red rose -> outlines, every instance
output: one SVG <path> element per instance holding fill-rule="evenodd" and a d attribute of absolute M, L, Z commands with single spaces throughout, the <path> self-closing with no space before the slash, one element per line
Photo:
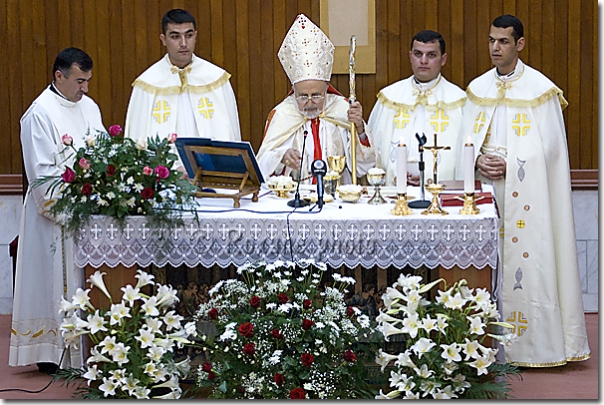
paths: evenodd
<path fill-rule="evenodd" d="M 353 351 L 351 350 L 346 350 L 344 353 L 344 360 L 348 362 L 356 362 L 357 358 L 357 357 Z"/>
<path fill-rule="evenodd" d="M 255 352 L 255 347 L 254 343 L 248 343 L 244 346 L 243 350 L 244 354 L 251 355 L 253 355 Z"/>
<path fill-rule="evenodd" d="M 354 314 L 354 311 L 352 307 L 350 306 L 348 306 L 346 310 L 346 315 L 350 317 Z"/>
<path fill-rule="evenodd" d="M 284 337 L 278 329 L 274 329 L 269 333 L 276 339 L 281 339 Z"/>
<path fill-rule="evenodd" d="M 153 169 L 148 166 L 145 166 L 143 169 L 143 173 L 146 175 L 151 175 L 153 173 Z"/>
<path fill-rule="evenodd" d="M 260 305 L 260 299 L 259 297 L 254 295 L 254 296 L 251 297 L 249 301 L 252 307 L 254 308 L 258 308 Z"/>
<path fill-rule="evenodd" d="M 90 183 L 85 183 L 82 187 L 82 191 L 81 191 L 84 196 L 90 196 L 92 192 L 92 187 Z"/>
<path fill-rule="evenodd" d="M 276 373 L 273 379 L 276 384 L 280 387 L 283 385 L 284 381 L 284 377 L 282 374 L 278 373 Z"/>
<path fill-rule="evenodd" d="M 147 187 L 142 190 L 141 195 L 143 199 L 151 199 L 154 195 L 154 190 L 151 188 Z"/>
<path fill-rule="evenodd" d="M 290 396 L 289 394 L 290 399 L 305 399 L 306 397 L 305 392 L 303 388 L 297 387 L 290 391 Z"/>
<path fill-rule="evenodd" d="M 209 362 L 204 362 L 202 366 L 202 371 L 206 372 L 210 372 L 212 369 L 212 364 Z"/>
<path fill-rule="evenodd" d="M 116 171 L 116 169 L 114 165 L 109 164 L 106 171 L 108 176 L 112 176 L 115 175 Z"/>
<path fill-rule="evenodd" d="M 67 167 L 65 171 L 62 175 L 62 178 L 64 182 L 69 183 L 73 182 L 75 179 L 75 173 L 72 169 L 68 168 Z"/>
<path fill-rule="evenodd" d="M 309 309 L 312 305 L 311 301 L 309 299 L 305 299 L 304 301 L 303 299 L 303 308 L 305 309 Z"/>
<path fill-rule="evenodd" d="M 240 334 L 241 335 L 248 338 L 252 337 L 254 334 L 253 330 L 254 326 L 254 325 L 249 322 L 244 322 L 244 323 L 240 325 L 238 330 Z"/>
<path fill-rule="evenodd" d="M 278 295 L 278 303 L 280 304 L 284 304 L 288 302 L 289 300 L 287 294 L 283 293 L 279 294 Z"/>
<path fill-rule="evenodd" d="M 168 177 L 170 173 L 169 169 L 167 167 L 160 165 L 159 165 L 155 168 L 155 172 L 160 179 L 164 179 Z"/>
<path fill-rule="evenodd" d="M 62 143 L 66 146 L 71 146 L 73 143 L 73 139 L 70 135 L 66 134 L 65 133 L 62 137 Z"/>
<path fill-rule="evenodd" d="M 315 325 L 315 322 L 309 319 L 305 318 L 304 318 L 302 322 L 302 325 L 303 329 L 307 331 L 308 330 L 313 326 Z"/>
<path fill-rule="evenodd" d="M 111 125 L 109 129 L 109 134 L 113 137 L 117 136 L 118 135 L 122 132 L 122 129 L 120 125 Z"/>
<path fill-rule="evenodd" d="M 216 308 L 212 308 L 208 313 L 208 315 L 209 319 L 213 320 L 217 319 L 218 315 L 218 310 Z"/>
<path fill-rule="evenodd" d="M 301 357 L 302 364 L 307 367 L 310 367 L 314 361 L 314 356 L 310 354 L 306 353 L 303 353 Z"/>
<path fill-rule="evenodd" d="M 212 371 L 211 370 L 208 374 L 208 380 L 214 380 L 215 378 L 215 373 Z"/>

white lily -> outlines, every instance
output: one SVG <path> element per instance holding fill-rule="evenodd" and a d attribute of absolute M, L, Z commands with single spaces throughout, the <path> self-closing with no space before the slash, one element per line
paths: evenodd
<path fill-rule="evenodd" d="M 420 324 L 417 313 L 414 313 L 403 319 L 403 323 L 402 332 L 409 334 L 411 338 L 415 338 L 417 335 L 419 330 Z"/>
<path fill-rule="evenodd" d="M 94 381 L 98 379 L 98 378 L 102 373 L 102 372 L 98 370 L 98 368 L 96 364 L 95 364 L 90 367 L 87 368 L 87 372 L 82 375 L 82 377 L 88 380 L 88 386 L 90 386 L 91 381 Z"/>
<path fill-rule="evenodd" d="M 94 314 L 89 314 L 87 318 L 88 323 L 89 325 L 90 331 L 93 335 L 100 331 L 107 331 L 107 328 L 105 326 L 106 322 L 104 318 L 100 315 L 99 310 L 97 309 Z"/>
<path fill-rule="evenodd" d="M 157 297 L 153 296 L 147 299 L 143 299 L 144 304 L 143 302 L 142 308 L 147 316 L 157 316 L 159 315 L 159 311 L 157 307 Z"/>
<path fill-rule="evenodd" d="M 140 269 L 136 271 L 138 272 L 137 273 L 134 277 L 138 279 L 137 285 L 136 283 L 135 289 L 139 289 L 147 285 L 154 284 L 153 280 L 154 276 L 147 273 Z"/>
<path fill-rule="evenodd" d="M 140 347 L 144 349 L 144 348 L 151 347 L 153 344 L 153 340 L 155 336 L 148 328 L 144 328 L 140 330 L 139 329 L 139 333 L 135 338 L 136 340 L 140 342 Z"/>
<path fill-rule="evenodd" d="M 461 357 L 460 353 L 461 349 L 457 344 L 456 342 L 452 342 L 454 343 L 448 345 L 446 344 L 441 344 L 440 346 L 443 350 L 442 354 L 441 352 L 441 357 L 446 360 L 450 362 L 457 361 L 461 361 Z"/>
<path fill-rule="evenodd" d="M 467 364 L 477 369 L 477 375 L 488 374 L 488 366 L 492 363 L 483 357 L 479 357 L 473 362 Z"/>
<path fill-rule="evenodd" d="M 73 297 L 72 304 L 72 305 L 80 309 L 85 310 L 86 308 L 87 307 L 93 309 L 88 294 L 91 290 L 89 289 L 84 290 L 80 288 L 79 287 Z"/>
<path fill-rule="evenodd" d="M 376 363 L 381 366 L 381 371 L 383 372 L 385 368 L 391 361 L 395 360 L 399 357 L 398 356 L 389 354 L 385 352 L 381 349 L 379 349 L 378 355 L 375 359 Z"/>
<path fill-rule="evenodd" d="M 110 395 L 115 395 L 115 390 L 117 386 L 115 381 L 104 376 L 103 380 L 103 384 L 100 385 L 99 388 L 103 393 L 104 397 L 106 397 Z"/>
<path fill-rule="evenodd" d="M 107 289 L 104 283 L 103 279 L 103 275 L 107 274 L 98 270 L 94 273 L 94 274 L 89 277 L 87 281 L 92 284 L 91 285 L 91 286 L 99 288 L 108 298 L 111 303 L 112 301 L 113 303 L 112 298 Z"/>
<path fill-rule="evenodd" d="M 430 349 L 437 345 L 430 339 L 421 337 L 415 344 L 414 344 L 410 347 L 418 356 L 421 359 L 422 355 L 430 351 Z"/>
<path fill-rule="evenodd" d="M 473 317 L 467 316 L 468 320 L 470 320 L 470 333 L 478 335 L 481 335 L 485 333 L 484 330 L 485 324 L 483 323 L 481 318 L 477 316 Z"/>
<path fill-rule="evenodd" d="M 123 290 L 123 295 L 122 300 L 126 301 L 132 306 L 135 300 L 141 299 L 140 290 L 139 288 L 134 288 L 129 284 L 124 287 L 121 288 L 122 292 Z"/>
<path fill-rule="evenodd" d="M 392 324 L 401 323 L 403 319 L 396 318 L 391 316 L 384 312 L 380 309 L 379 314 L 375 319 L 378 323 L 385 322 L 391 323 Z"/>
<path fill-rule="evenodd" d="M 390 391 L 389 393 L 385 394 L 383 393 L 382 389 L 380 389 L 379 393 L 376 397 L 375 395 L 375 399 L 392 399 L 397 397 L 401 395 L 401 392 L 397 390 Z"/>
<path fill-rule="evenodd" d="M 66 313 L 73 310 L 81 308 L 79 304 L 76 304 L 66 300 L 62 295 L 61 297 L 60 308 L 60 312 L 62 312 Z M 81 290 L 81 288 L 78 289 Z"/>

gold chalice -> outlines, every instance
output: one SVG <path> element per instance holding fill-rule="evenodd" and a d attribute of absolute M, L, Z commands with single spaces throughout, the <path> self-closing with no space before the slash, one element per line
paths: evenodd
<path fill-rule="evenodd" d="M 336 188 L 340 186 L 341 173 L 344 169 L 346 164 L 346 156 L 339 156 L 336 155 L 332 156 L 328 156 L 327 158 L 328 162 L 328 166 L 329 166 L 331 171 L 337 173 L 337 183 Z"/>
<path fill-rule="evenodd" d="M 374 204 L 374 205 L 387 203 L 386 201 L 381 195 L 380 191 L 380 187 L 384 185 L 386 180 L 386 173 L 383 169 L 379 168 L 373 168 L 368 171 L 366 177 L 369 184 L 375 187 L 375 193 L 368 202 L 368 204 Z"/>

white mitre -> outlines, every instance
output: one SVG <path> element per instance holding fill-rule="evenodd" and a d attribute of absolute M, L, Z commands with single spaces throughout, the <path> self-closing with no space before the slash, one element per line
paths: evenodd
<path fill-rule="evenodd" d="M 292 84 L 305 80 L 315 80 L 330 81 L 334 58 L 334 46 L 327 36 L 309 19 L 303 14 L 299 14 L 296 19 L 285 38 L 278 53 L 279 59 L 284 69 Z"/>

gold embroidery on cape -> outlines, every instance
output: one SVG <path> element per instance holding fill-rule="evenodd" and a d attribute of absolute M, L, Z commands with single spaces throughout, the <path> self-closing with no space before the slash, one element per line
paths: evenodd
<path fill-rule="evenodd" d="M 155 121 L 159 124 L 163 124 L 168 120 L 171 113 L 171 107 L 167 100 L 157 100 L 153 106 L 152 115 Z"/>
<path fill-rule="evenodd" d="M 523 313 L 519 311 L 514 311 L 507 317 L 506 322 L 507 322 L 513 325 L 512 333 L 516 334 L 518 337 L 522 336 L 524 332 L 528 329 L 528 320 L 525 318 Z"/>
<path fill-rule="evenodd" d="M 429 122 L 433 127 L 435 131 L 441 133 L 445 131 L 449 124 L 449 117 L 444 110 L 439 110 L 435 112 L 435 114 L 430 116 L 431 121 Z"/>
<path fill-rule="evenodd" d="M 165 87 L 164 88 L 155 86 L 137 79 L 133 82 L 132 86 L 137 87 L 148 93 L 165 96 L 168 95 L 178 95 L 188 91 L 195 94 L 204 94 L 219 89 L 226 83 L 227 83 L 231 76 L 228 72 L 224 72 L 222 76 L 215 81 L 206 85 L 196 86 L 187 83 L 186 87 L 177 86 Z"/>
<path fill-rule="evenodd" d="M 484 112 L 481 111 L 476 117 L 475 119 L 474 128 L 474 133 L 477 134 L 483 127 L 486 121 L 486 117 Z"/>
<path fill-rule="evenodd" d="M 428 104 L 426 99 L 421 102 L 417 102 L 413 105 L 396 102 L 389 99 L 380 91 L 377 96 L 377 99 L 387 108 L 398 111 L 398 110 L 405 109 L 413 111 L 417 105 L 424 105 L 427 111 L 434 112 L 438 110 L 443 110 L 448 111 L 457 109 L 461 108 L 465 105 L 466 101 L 465 97 L 455 101 L 446 103 L 442 101 L 437 101 L 436 104 Z"/>
<path fill-rule="evenodd" d="M 503 105 L 507 107 L 526 108 L 535 108 L 548 101 L 553 97 L 557 96 L 559 100 L 562 110 L 564 110 L 568 105 L 568 103 L 564 97 L 562 90 L 557 87 L 552 88 L 540 96 L 532 100 L 523 100 L 503 98 L 502 99 L 488 98 L 481 98 L 475 95 L 468 86 L 466 93 L 469 100 L 473 103 L 479 106 L 494 106 Z"/>
<path fill-rule="evenodd" d="M 410 117 L 409 110 L 407 109 L 401 109 L 395 114 L 394 119 L 395 128 L 398 129 L 404 129 L 410 121 Z"/>
<path fill-rule="evenodd" d="M 202 97 L 200 98 L 199 98 L 197 107 L 200 114 L 202 116 L 206 119 L 212 119 L 214 111 L 213 106 L 213 104 L 208 97 Z"/>
<path fill-rule="evenodd" d="M 512 122 L 512 123 L 517 125 L 512 125 L 512 128 L 517 136 L 526 136 L 526 135 L 530 129 L 530 125 L 531 121 L 527 118 L 526 114 L 522 113 L 523 114 L 516 114 Z M 525 124 L 527 125 L 520 125 Z"/>

